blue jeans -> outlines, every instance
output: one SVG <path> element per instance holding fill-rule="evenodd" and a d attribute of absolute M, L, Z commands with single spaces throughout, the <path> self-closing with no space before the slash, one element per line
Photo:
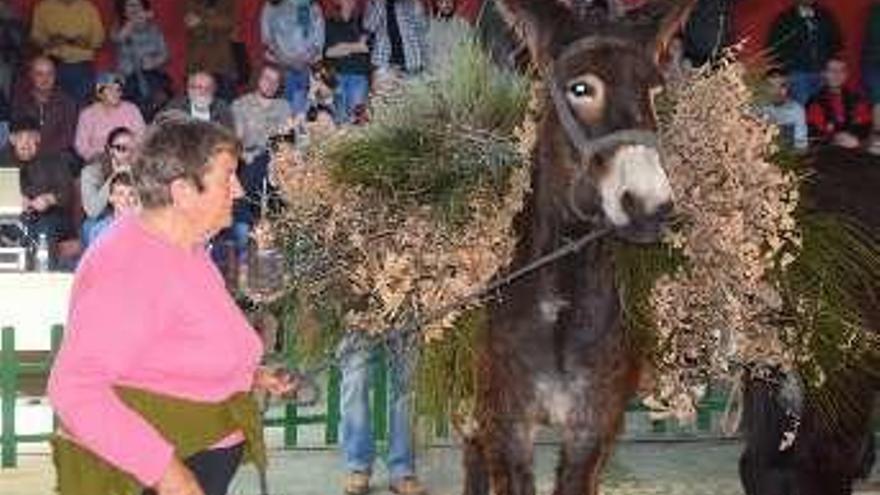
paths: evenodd
<path fill-rule="evenodd" d="M 306 113 L 309 105 L 308 96 L 310 88 L 310 71 L 307 69 L 303 70 L 289 69 L 285 75 L 284 87 L 285 89 L 285 96 L 290 105 L 293 115 L 301 115 Z"/>
<path fill-rule="evenodd" d="M 822 75 L 818 72 L 792 72 L 788 77 L 789 93 L 792 99 L 804 106 L 808 103 L 809 99 L 819 91 L 823 83 Z"/>
<path fill-rule="evenodd" d="M 58 85 L 72 98 L 80 105 L 88 104 L 91 100 L 94 90 L 94 84 L 95 78 L 93 65 L 91 61 L 86 62 L 72 63 L 59 63 L 57 66 L 57 77 Z"/>
<path fill-rule="evenodd" d="M 368 76 L 361 74 L 347 74 L 341 73 L 336 76 L 337 82 L 337 86 L 334 93 L 334 106 L 335 120 L 337 124 L 348 123 L 352 122 L 354 116 L 354 112 L 357 107 L 366 103 L 369 91 L 369 80 Z"/>
<path fill-rule="evenodd" d="M 370 416 L 369 391 L 370 366 L 378 364 L 379 355 L 375 349 L 364 349 L 351 352 L 361 341 L 356 331 L 344 338 L 339 350 L 342 374 L 341 391 L 341 439 L 345 465 L 348 471 L 371 472 L 375 456 L 375 447 Z M 400 338 L 389 345 L 389 387 L 388 391 L 389 407 L 389 444 L 387 466 L 392 483 L 415 473 L 408 393 L 410 379 L 415 364 L 416 354 L 412 351 L 416 347 L 405 345 Z"/>
<path fill-rule="evenodd" d="M 231 248 L 234 249 L 234 259 L 239 264 L 245 261 L 251 228 L 251 224 L 244 222 L 234 222 L 231 226 L 219 232 L 211 241 L 212 248 L 211 253 L 214 260 L 219 266 L 223 266 L 228 260 L 231 253 L 227 253 L 227 249 Z"/>

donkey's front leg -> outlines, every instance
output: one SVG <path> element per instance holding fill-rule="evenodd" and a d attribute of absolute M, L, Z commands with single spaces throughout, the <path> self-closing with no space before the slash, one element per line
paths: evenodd
<path fill-rule="evenodd" d="M 489 478 L 487 470 L 487 465 L 482 446 L 477 438 L 472 436 L 464 438 L 462 448 L 463 452 L 464 470 L 464 482 L 463 495 L 489 495 Z"/>
<path fill-rule="evenodd" d="M 564 437 L 557 468 L 557 477 L 554 495 L 598 495 L 600 475 L 606 459 L 611 450 L 611 442 L 603 442 L 587 426 L 577 427 L 568 427 Z"/>
<path fill-rule="evenodd" d="M 493 422 L 483 434 L 486 440 L 485 451 L 489 465 L 489 472 L 493 495 L 535 495 L 535 486 L 533 468 L 533 435 L 534 427 L 526 422 L 507 420 L 500 419 Z"/>

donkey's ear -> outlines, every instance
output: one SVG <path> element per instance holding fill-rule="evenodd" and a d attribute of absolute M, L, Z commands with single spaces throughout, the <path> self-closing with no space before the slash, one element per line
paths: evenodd
<path fill-rule="evenodd" d="M 528 48 L 532 61 L 540 66 L 546 63 L 551 56 L 552 45 L 554 36 L 563 25 L 572 21 L 573 13 L 570 9 L 556 0 L 494 0 L 506 23 L 512 28 L 519 38 Z"/>
<path fill-rule="evenodd" d="M 626 18 L 635 28 L 636 32 L 642 36 L 649 45 L 653 58 L 657 63 L 664 58 L 671 41 L 683 28 L 698 0 L 655 0 L 646 2 L 639 7 L 627 13 Z"/>

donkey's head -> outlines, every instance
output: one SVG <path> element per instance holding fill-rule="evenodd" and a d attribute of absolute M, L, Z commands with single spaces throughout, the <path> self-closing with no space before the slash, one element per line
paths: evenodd
<path fill-rule="evenodd" d="M 686 19 L 694 0 L 657 0 L 627 14 L 613 5 L 576 10 L 571 7 L 572 0 L 500 0 L 502 11 L 528 48 L 532 63 L 547 89 L 548 104 L 538 132 L 544 147 L 539 155 L 554 194 L 565 194 L 564 206 L 575 220 L 588 221 L 599 217 L 616 228 L 624 238 L 636 241 L 653 241 L 658 237 L 661 224 L 672 208 L 671 188 L 662 165 L 657 143 L 653 96 L 663 83 L 658 62 L 671 37 Z"/>

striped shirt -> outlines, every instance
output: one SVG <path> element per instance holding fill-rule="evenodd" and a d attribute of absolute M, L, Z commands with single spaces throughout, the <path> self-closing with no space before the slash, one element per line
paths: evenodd
<path fill-rule="evenodd" d="M 404 54 L 404 69 L 409 73 L 416 73 L 424 69 L 427 64 L 427 51 L 428 14 L 419 0 L 397 0 L 394 6 Z M 372 63 L 377 67 L 385 69 L 391 65 L 392 46 L 387 27 L 387 18 L 385 4 L 385 0 L 369 0 L 364 18 L 364 28 L 374 35 L 374 43 L 372 49 Z"/>

